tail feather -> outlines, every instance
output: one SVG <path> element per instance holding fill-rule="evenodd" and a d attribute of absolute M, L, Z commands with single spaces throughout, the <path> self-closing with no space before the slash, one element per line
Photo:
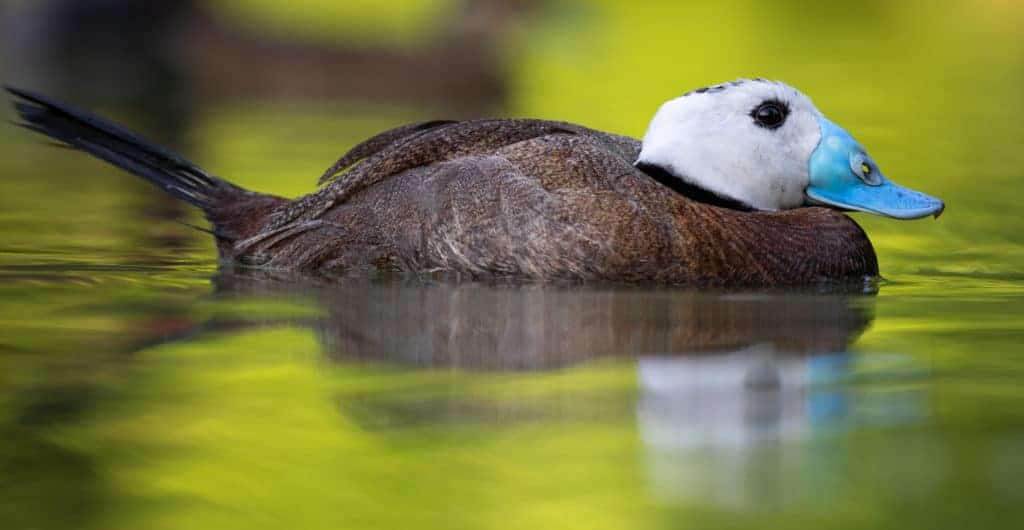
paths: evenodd
<path fill-rule="evenodd" d="M 245 190 L 209 174 L 193 163 L 121 126 L 92 114 L 36 93 L 7 86 L 6 90 L 17 98 L 13 106 L 24 122 L 19 125 L 52 138 L 64 145 L 87 152 L 113 165 L 135 174 L 156 185 L 173 196 L 203 209 L 209 217 L 218 207 L 247 193 Z"/>

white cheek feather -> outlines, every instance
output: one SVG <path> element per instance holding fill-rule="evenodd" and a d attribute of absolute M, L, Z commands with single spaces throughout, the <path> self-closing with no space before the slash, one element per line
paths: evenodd
<path fill-rule="evenodd" d="M 740 201 L 760 210 L 778 210 L 799 207 L 804 203 L 803 193 L 808 181 L 808 161 L 820 138 L 820 131 L 816 119 L 818 112 L 807 97 L 783 83 L 744 80 L 689 94 L 665 103 L 656 113 L 643 140 L 643 146 L 638 162 L 657 166 L 686 181 L 724 197 Z M 757 126 L 750 114 L 760 103 L 771 100 L 783 101 L 789 108 L 789 114 L 784 124 L 774 130 Z"/>

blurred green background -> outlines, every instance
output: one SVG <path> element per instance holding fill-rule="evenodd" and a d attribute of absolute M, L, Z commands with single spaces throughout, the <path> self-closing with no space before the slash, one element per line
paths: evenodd
<path fill-rule="evenodd" d="M 1024 4 L 1016 1 L 928 2 L 453 0 L 325 1 L 214 0 L 158 4 L 120 0 L 0 2 L 0 76 L 5 83 L 36 89 L 102 112 L 180 150 L 212 172 L 252 189 L 294 196 L 313 190 L 316 177 L 345 149 L 384 128 L 422 119 L 504 116 L 549 117 L 639 137 L 659 104 L 692 88 L 741 77 L 780 79 L 806 92 L 826 115 L 856 135 L 892 179 L 946 200 L 943 218 L 905 223 L 856 214 L 877 247 L 884 278 L 875 293 L 698 293 L 668 287 L 421 284 L 389 279 L 321 286 L 298 278 L 239 278 L 217 272 L 212 241 L 177 222 L 202 223 L 199 213 L 167 199 L 142 182 L 76 153 L 54 149 L 16 127 L 0 127 L 0 519 L 9 528 L 398 528 L 733 528 L 1001 528 L 1024 518 L 1024 391 L 1024 226 L 1017 203 L 1024 181 Z M 768 365 L 780 390 L 760 395 L 745 383 Z"/>

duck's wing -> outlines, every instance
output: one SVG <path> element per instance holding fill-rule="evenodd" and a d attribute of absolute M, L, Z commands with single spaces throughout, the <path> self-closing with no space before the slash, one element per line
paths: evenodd
<path fill-rule="evenodd" d="M 493 154 L 497 149 L 531 139 L 556 134 L 581 135 L 599 135 L 604 134 L 571 123 L 540 120 L 502 119 L 456 122 L 452 123 L 432 122 L 407 126 L 385 132 L 359 145 L 333 165 L 325 174 L 328 182 L 321 190 L 294 201 L 273 216 L 267 228 L 271 230 L 278 229 L 297 221 L 315 219 L 335 205 L 342 203 L 355 194 L 389 177 L 415 168 L 468 156 Z M 351 166 L 345 171 L 337 172 L 347 166 Z"/>
<path fill-rule="evenodd" d="M 434 120 L 409 124 L 388 130 L 378 134 L 353 147 L 329 167 L 325 171 L 318 180 L 319 185 L 325 184 L 344 171 L 357 163 L 382 151 L 410 141 L 434 129 L 458 123 L 452 120 Z"/>
<path fill-rule="evenodd" d="M 651 278 L 670 256 L 663 250 L 636 245 L 637 233 L 645 240 L 670 241 L 674 228 L 670 211 L 652 207 L 644 195 L 670 194 L 634 168 L 629 158 L 596 136 L 557 133 L 549 134 L 487 150 L 484 154 L 468 154 L 404 170 L 361 189 L 316 218 L 295 220 L 278 229 L 269 229 L 235 249 L 249 262 L 276 268 L 334 271 L 381 268 L 410 271 L 441 270 L 474 274 L 504 274 L 537 277 L 603 278 Z"/>

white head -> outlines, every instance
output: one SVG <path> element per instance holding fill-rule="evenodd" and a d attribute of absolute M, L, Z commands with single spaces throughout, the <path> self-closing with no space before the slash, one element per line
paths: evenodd
<path fill-rule="evenodd" d="M 942 211 L 941 201 L 896 185 L 885 179 L 862 147 L 846 132 L 825 118 L 806 95 L 780 81 L 740 80 L 695 90 L 662 105 L 650 123 L 637 163 L 639 167 L 655 167 L 691 185 L 754 209 L 772 211 L 796 208 L 809 203 L 824 204 L 844 209 L 862 210 L 898 218 L 914 218 Z"/>

